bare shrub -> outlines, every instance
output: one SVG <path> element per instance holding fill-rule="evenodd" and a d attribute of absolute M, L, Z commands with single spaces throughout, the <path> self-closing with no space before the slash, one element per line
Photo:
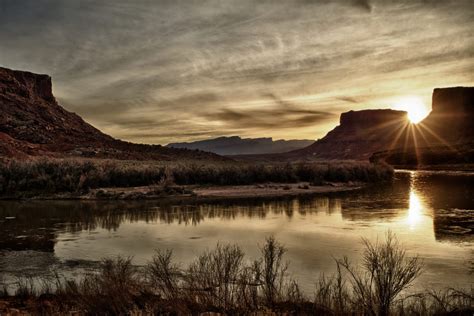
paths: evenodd
<path fill-rule="evenodd" d="M 306 299 L 298 284 L 296 280 L 290 280 L 286 286 L 285 287 L 286 291 L 284 300 L 286 301 L 296 305 L 304 303 Z"/>
<path fill-rule="evenodd" d="M 449 289 L 437 290 L 428 290 L 424 292 L 411 295 L 399 300 L 398 301 L 395 308 L 396 313 L 402 315 L 472 315 L 474 312 L 474 287 L 469 290 L 464 290 L 448 288 Z"/>
<path fill-rule="evenodd" d="M 113 259 L 103 259 L 99 273 L 87 275 L 80 283 L 77 290 L 78 292 L 76 296 L 78 303 L 87 313 L 97 315 L 124 315 L 135 308 L 134 299 L 139 293 L 142 286 L 138 281 L 137 270 L 131 263 L 131 258 L 118 257 Z"/>
<path fill-rule="evenodd" d="M 163 251 L 157 250 L 151 261 L 145 266 L 145 276 L 153 290 L 155 290 L 163 299 L 170 299 L 177 298 L 179 295 L 180 278 L 182 275 L 180 265 L 173 263 L 172 251 L 170 250 Z"/>
<path fill-rule="evenodd" d="M 354 302 L 360 306 L 364 313 L 375 315 L 388 315 L 395 300 L 401 291 L 405 290 L 420 275 L 422 268 L 422 263 L 418 257 L 408 258 L 405 251 L 400 245 L 394 234 L 389 231 L 386 235 L 386 240 L 382 243 L 378 241 L 374 244 L 364 238 L 365 249 L 363 258 L 362 271 L 352 266 L 347 257 L 337 261 L 337 265 L 345 269 L 348 273 L 352 288 Z"/>
<path fill-rule="evenodd" d="M 289 278 L 287 272 L 288 264 L 283 261 L 285 248 L 272 237 L 268 238 L 261 249 L 261 258 L 246 263 L 243 252 L 238 246 L 218 244 L 215 248 L 200 255 L 188 267 L 182 268 L 173 261 L 172 251 L 158 251 L 142 270 L 132 265 L 130 258 L 104 259 L 98 272 L 89 274 L 79 281 L 66 280 L 59 277 L 45 280 L 37 290 L 32 278 L 23 278 L 18 281 L 16 294 L 20 305 L 30 301 L 30 313 L 37 314 L 64 314 L 77 310 L 80 314 L 105 315 L 146 315 L 151 314 L 182 315 L 217 312 L 232 315 L 309 315 L 471 315 L 474 311 L 474 293 L 472 288 L 468 290 L 450 289 L 438 291 L 430 290 L 406 296 L 401 295 L 421 272 L 421 263 L 418 258 L 408 258 L 393 234 L 389 232 L 383 242 L 372 243 L 364 241 L 366 247 L 361 265 L 353 267 L 346 258 L 336 261 L 336 273 L 330 277 L 320 276 L 317 280 L 314 301 L 308 300 L 302 292 L 297 282 Z"/>
<path fill-rule="evenodd" d="M 329 277 L 323 276 L 325 275 L 320 276 L 316 284 L 315 298 L 314 302 L 317 308 L 327 311 L 331 311 L 338 315 L 341 314 L 346 314 L 350 312 L 352 308 L 351 303 L 351 297 L 347 286 L 347 282 L 341 270 L 341 266 L 336 264 L 337 270 L 334 276 Z"/>
<path fill-rule="evenodd" d="M 283 262 L 283 257 L 286 251 L 286 249 L 272 236 L 267 238 L 265 243 L 261 250 L 261 279 L 263 294 L 267 304 L 271 307 L 273 305 L 282 298 L 282 291 L 286 275 L 285 275 L 288 268 L 288 263 Z"/>
<path fill-rule="evenodd" d="M 260 294 L 260 290 L 259 290 L 262 285 L 261 280 L 262 279 L 261 262 L 260 260 L 255 260 L 241 270 L 238 281 L 237 297 L 237 301 L 248 310 L 256 310 L 259 308 L 261 301 Z"/>
<path fill-rule="evenodd" d="M 218 244 L 214 250 L 208 251 L 201 255 L 192 263 L 189 266 L 186 273 L 185 286 L 188 290 L 195 292 L 193 296 L 197 299 L 198 302 L 226 309 L 233 308 L 237 306 L 238 289 L 237 284 L 242 268 L 242 262 L 244 255 L 240 247 L 233 245 L 224 245 Z"/>

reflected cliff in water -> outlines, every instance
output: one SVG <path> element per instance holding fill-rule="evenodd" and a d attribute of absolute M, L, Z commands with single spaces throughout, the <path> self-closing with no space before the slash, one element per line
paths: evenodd
<path fill-rule="evenodd" d="M 394 183 L 367 189 L 361 192 L 327 197 L 316 197 L 265 201 L 257 200 L 230 202 L 217 202 L 210 204 L 163 204 L 151 201 L 139 202 L 135 201 L 91 202 L 67 201 L 28 201 L 20 202 L 8 201 L 0 202 L 0 250 L 30 250 L 53 251 L 59 233 L 77 233 L 83 231 L 93 231 L 97 229 L 118 230 L 123 223 L 143 222 L 148 223 L 161 222 L 169 224 L 188 225 L 198 225 L 204 221 L 216 218 L 228 220 L 236 220 L 243 217 L 250 218 L 263 218 L 276 215 L 286 217 L 289 221 L 295 216 L 303 216 L 321 213 L 337 216 L 343 220 L 361 223 L 367 222 L 396 223 L 410 230 L 423 229 L 426 234 L 434 234 L 436 240 L 461 241 L 474 241 L 473 190 L 473 175 L 455 175 L 418 172 L 398 172 Z"/>
<path fill-rule="evenodd" d="M 419 254 L 425 262 L 425 272 L 420 281 L 424 285 L 469 285 L 469 263 L 473 261 L 474 247 L 474 175 L 418 172 L 398 172 L 392 183 L 368 188 L 358 192 L 292 199 L 247 200 L 192 204 L 188 199 L 171 203 L 148 201 L 81 202 L 77 201 L 0 201 L 0 271 L 10 280 L 26 275 L 53 275 L 57 272 L 74 277 L 93 267 L 102 258 L 120 254 L 134 257 L 134 263 L 143 264 L 150 259 L 156 249 L 172 249 L 178 262 L 187 263 L 200 253 L 215 246 L 217 242 L 238 244 L 250 258 L 258 255 L 259 246 L 267 236 L 273 235 L 287 247 L 291 273 L 309 290 L 314 288 L 312 283 L 315 275 L 334 273 L 334 258 L 346 255 L 353 261 L 359 260 L 363 249 L 361 237 L 373 240 L 381 237 L 389 229 L 396 233 L 410 255 Z"/>

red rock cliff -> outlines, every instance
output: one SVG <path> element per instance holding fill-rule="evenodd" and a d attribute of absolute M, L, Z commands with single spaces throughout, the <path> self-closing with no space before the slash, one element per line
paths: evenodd
<path fill-rule="evenodd" d="M 22 158 L 45 155 L 58 157 L 71 156 L 81 156 L 101 158 L 132 159 L 153 159 L 166 160 L 179 158 L 194 159 L 213 159 L 222 160 L 223 158 L 213 154 L 181 149 L 164 148 L 158 145 L 146 145 L 134 144 L 114 139 L 84 121 L 81 117 L 62 108 L 53 96 L 51 78 L 47 75 L 36 74 L 28 72 L 12 70 L 0 67 L 0 157 L 12 158 L 10 157 Z"/>
<path fill-rule="evenodd" d="M 431 145 L 441 144 L 444 141 L 451 144 L 457 144 L 467 142 L 472 142 L 474 138 L 474 87 L 455 87 L 451 88 L 442 88 L 434 89 L 432 97 L 432 111 L 427 118 L 420 122 L 420 128 L 429 139 Z"/>

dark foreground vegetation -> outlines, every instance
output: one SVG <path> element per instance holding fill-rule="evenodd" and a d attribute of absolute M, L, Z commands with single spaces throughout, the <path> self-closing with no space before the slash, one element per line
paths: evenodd
<path fill-rule="evenodd" d="M 27 161 L 8 161 L 0 164 L 0 195 L 7 196 L 30 196 L 65 192 L 81 194 L 95 188 L 118 187 L 133 187 L 166 184 L 189 185 L 242 185 L 271 182 L 280 183 L 293 183 L 305 181 L 315 185 L 320 185 L 326 182 L 372 182 L 388 180 L 393 177 L 393 169 L 387 165 L 381 164 L 357 163 L 294 163 L 257 164 L 237 163 L 218 163 L 212 164 L 182 163 L 166 164 L 125 161 L 89 160 L 67 160 L 42 159 Z"/>
<path fill-rule="evenodd" d="M 394 236 L 389 232 L 385 241 L 373 243 L 364 241 L 366 247 L 360 265 L 352 265 L 347 258 L 336 259 L 337 274 L 330 276 L 315 276 L 315 291 L 311 294 L 303 293 L 296 282 L 287 273 L 288 263 L 284 260 L 285 248 L 270 236 L 261 248 L 261 257 L 255 260 L 249 260 L 238 246 L 218 244 L 215 249 L 203 253 L 185 267 L 175 262 L 171 251 L 157 251 L 153 258 L 143 267 L 133 266 L 130 258 L 103 259 L 100 271 L 88 274 L 78 281 L 67 281 L 57 277 L 53 280 L 18 280 L 15 296 L 10 296 L 6 288 L 0 301 L 0 312 L 13 308 L 37 314 L 62 314 L 73 311 L 78 315 L 86 314 L 109 315 L 138 315 L 153 314 L 184 315 L 211 312 L 227 314 L 275 315 L 280 314 L 313 315 L 471 315 L 474 311 L 474 289 L 464 290 L 447 289 L 443 291 L 427 290 L 423 292 L 410 294 L 407 290 L 422 272 L 422 263 L 418 257 L 408 257 Z"/>

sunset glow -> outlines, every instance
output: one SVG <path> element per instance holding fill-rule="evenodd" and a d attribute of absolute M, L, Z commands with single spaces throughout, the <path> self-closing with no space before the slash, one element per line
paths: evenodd
<path fill-rule="evenodd" d="M 474 0 L 195 0 L 181 1 L 159 0 L 0 0 L 0 314 L 86 314 L 109 315 L 142 314 L 220 314 L 403 315 L 474 315 L 473 295 L 474 253 Z"/>
<path fill-rule="evenodd" d="M 420 122 L 422 120 L 428 115 L 430 111 L 424 101 L 420 97 L 414 96 L 407 96 L 409 97 L 404 97 L 400 99 L 396 102 L 395 107 L 398 110 L 402 110 L 408 112 L 408 118 L 410 122 L 415 124 Z"/>
<path fill-rule="evenodd" d="M 88 1 L 88 6 L 75 1 L 8 1 L 0 6 L 1 66 L 48 74 L 53 78 L 55 94 L 62 105 L 106 133 L 123 140 L 151 144 L 204 140 L 222 136 L 271 137 L 278 139 L 317 139 L 325 136 L 327 131 L 338 125 L 340 113 L 377 107 L 393 108 L 398 99 L 405 96 L 421 97 L 429 107 L 432 88 L 472 84 L 473 0 L 429 1 L 425 0 L 399 1 L 378 0 L 234 1 L 134 1 L 118 0 L 107 2 Z M 419 121 L 428 111 L 425 107 L 413 109 L 411 103 L 405 105 L 413 122 Z"/>

